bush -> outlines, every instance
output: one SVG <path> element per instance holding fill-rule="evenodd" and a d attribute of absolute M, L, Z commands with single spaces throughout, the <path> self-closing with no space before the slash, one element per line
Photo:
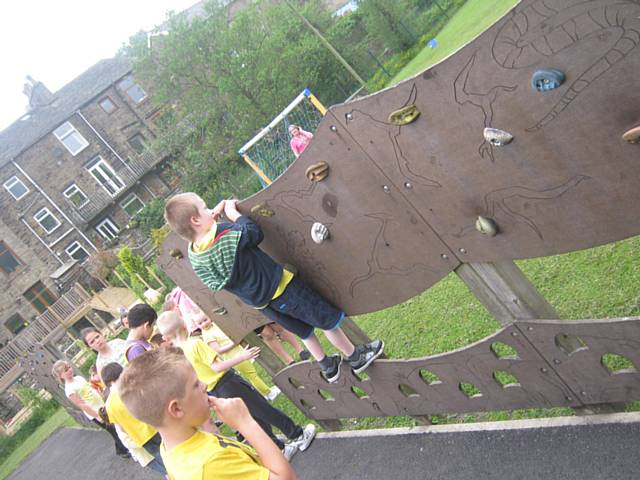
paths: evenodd
<path fill-rule="evenodd" d="M 155 198 L 145 205 L 143 209 L 135 215 L 135 220 L 131 222 L 131 226 L 135 226 L 141 229 L 145 235 L 149 235 L 153 229 L 160 229 L 164 224 L 164 214 L 165 200 L 160 198 Z"/>

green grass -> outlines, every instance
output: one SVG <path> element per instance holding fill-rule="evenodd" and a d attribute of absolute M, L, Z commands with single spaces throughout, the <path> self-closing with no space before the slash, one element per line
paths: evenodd
<path fill-rule="evenodd" d="M 395 76 L 387 84 L 393 85 L 420 72 L 425 69 L 437 63 L 472 40 L 500 18 L 520 0 L 469 0 L 451 19 L 443 29 L 436 37 L 438 44 L 435 49 L 425 48 Z"/>
<path fill-rule="evenodd" d="M 68 415 L 64 409 L 60 408 L 16 449 L 0 466 L 0 480 L 7 478 L 29 454 L 38 448 L 38 446 L 60 427 L 69 426 L 77 426 L 76 422 Z"/>

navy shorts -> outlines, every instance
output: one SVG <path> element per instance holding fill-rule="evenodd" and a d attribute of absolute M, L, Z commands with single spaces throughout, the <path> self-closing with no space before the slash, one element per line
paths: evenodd
<path fill-rule="evenodd" d="M 335 307 L 309 287 L 296 276 L 292 280 L 281 295 L 269 303 L 265 308 L 260 310 L 266 317 L 282 326 L 297 335 L 304 340 L 312 335 L 314 328 L 318 328 L 322 330 L 333 330 L 339 327 L 345 315 L 343 311 Z"/>

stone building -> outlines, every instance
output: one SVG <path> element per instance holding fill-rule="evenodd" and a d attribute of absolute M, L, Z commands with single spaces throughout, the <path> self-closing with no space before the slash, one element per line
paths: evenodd
<path fill-rule="evenodd" d="M 123 57 L 101 61 L 53 94 L 41 83 L 27 76 L 24 92 L 29 100 L 28 112 L 0 133 L 0 314 L 0 364 L 9 359 L 9 341 L 50 310 L 56 302 L 73 305 L 77 278 L 88 258 L 97 252 L 124 242 L 137 249 L 151 244 L 140 233 L 127 227 L 132 217 L 154 198 L 167 196 L 172 189 L 161 170 L 167 159 L 147 148 L 156 136 L 164 111 L 154 106 L 143 88 L 133 80 L 129 63 Z M 62 304 L 59 317 L 65 312 Z"/>

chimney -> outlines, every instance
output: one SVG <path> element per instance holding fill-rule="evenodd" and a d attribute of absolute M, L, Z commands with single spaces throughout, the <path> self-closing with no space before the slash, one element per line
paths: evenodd
<path fill-rule="evenodd" d="M 32 111 L 42 106 L 48 105 L 53 102 L 54 98 L 53 95 L 42 82 L 38 82 L 29 75 L 26 75 L 23 93 L 27 96 L 29 103 L 28 111 Z"/>

